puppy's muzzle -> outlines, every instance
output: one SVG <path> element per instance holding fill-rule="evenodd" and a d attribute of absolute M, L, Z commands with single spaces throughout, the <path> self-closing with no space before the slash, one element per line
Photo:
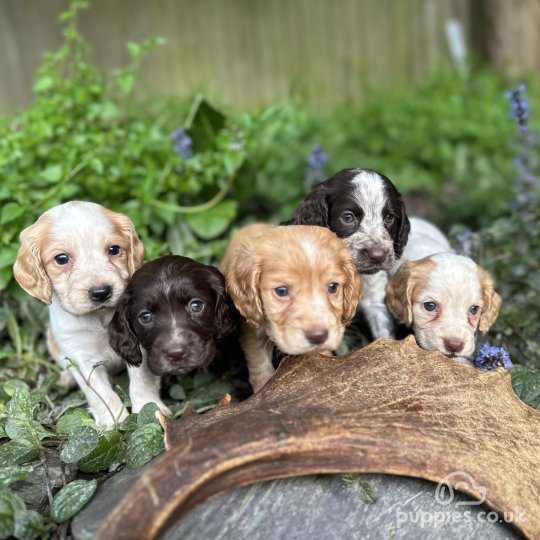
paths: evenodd
<path fill-rule="evenodd" d="M 313 327 L 303 331 L 304 335 L 308 342 L 313 345 L 321 345 L 327 340 L 329 333 L 327 329 L 322 327 Z"/>
<path fill-rule="evenodd" d="M 96 303 L 103 303 L 110 299 L 112 295 L 113 291 L 112 287 L 109 285 L 102 285 L 93 287 L 88 290 L 88 295 L 91 300 Z"/>
<path fill-rule="evenodd" d="M 164 356 L 172 363 L 176 363 L 180 362 L 185 359 L 188 351 L 186 345 L 182 344 L 177 344 L 164 352 Z"/>

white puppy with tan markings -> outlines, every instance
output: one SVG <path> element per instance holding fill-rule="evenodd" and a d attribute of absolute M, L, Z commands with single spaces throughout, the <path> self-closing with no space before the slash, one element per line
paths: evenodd
<path fill-rule="evenodd" d="M 468 358 L 474 353 L 476 332 L 487 332 L 498 316 L 502 300 L 494 290 L 491 275 L 469 258 L 453 253 L 446 237 L 432 224 L 417 218 L 410 218 L 411 230 L 408 243 L 401 260 L 392 270 L 393 276 L 387 286 L 387 306 L 397 321 L 412 328 L 419 346 L 425 350 L 438 351 L 448 356 L 469 363 Z"/>
<path fill-rule="evenodd" d="M 50 305 L 50 323 L 47 340 L 50 353 L 64 371 L 60 383 L 69 384 L 73 377 L 85 394 L 91 411 L 98 425 L 110 426 L 126 417 L 127 412 L 119 396 L 113 391 L 108 373 L 120 371 L 125 365 L 109 345 L 107 329 L 117 303 L 134 271 L 143 264 L 144 248 L 130 219 L 126 216 L 90 202 L 73 201 L 56 206 L 41 215 L 37 221 L 21 233 L 19 253 L 13 268 L 15 278 L 21 287 L 31 295 Z M 138 391 L 147 395 L 148 401 L 153 401 L 166 409 L 159 399 L 158 391 L 152 382 L 140 380 Z"/>

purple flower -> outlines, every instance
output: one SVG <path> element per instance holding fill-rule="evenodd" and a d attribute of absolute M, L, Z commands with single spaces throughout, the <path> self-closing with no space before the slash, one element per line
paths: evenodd
<path fill-rule="evenodd" d="M 305 184 L 307 189 L 310 190 L 314 185 L 324 181 L 324 167 L 328 160 L 328 155 L 321 146 L 317 144 L 318 145 L 313 145 L 311 153 L 306 160 L 307 164 L 305 172 Z"/>
<path fill-rule="evenodd" d="M 510 106 L 510 117 L 516 120 L 520 131 L 526 133 L 529 129 L 528 125 L 529 113 L 529 104 L 525 95 L 526 85 L 523 82 L 514 89 L 505 93 L 505 94 Z"/>
<path fill-rule="evenodd" d="M 181 128 L 170 134 L 174 144 L 174 151 L 182 157 L 182 158 L 187 159 L 193 155 L 193 141 L 189 135 L 185 131 L 185 129 Z"/>
<path fill-rule="evenodd" d="M 474 366 L 483 370 L 492 370 L 498 367 L 502 367 L 509 370 L 513 368 L 513 365 L 510 359 L 508 352 L 502 347 L 491 346 L 489 342 L 485 342 L 483 346 L 473 359 Z"/>

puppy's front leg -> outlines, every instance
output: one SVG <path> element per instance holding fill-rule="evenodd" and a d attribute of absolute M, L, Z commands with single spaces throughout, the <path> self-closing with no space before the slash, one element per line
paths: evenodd
<path fill-rule="evenodd" d="M 275 371 L 272 364 L 272 351 L 273 345 L 268 337 L 264 328 L 255 328 L 244 321 L 242 324 L 242 333 L 240 339 L 240 344 L 245 356 L 249 373 L 249 381 L 255 393 L 271 378 Z"/>
<path fill-rule="evenodd" d="M 141 366 L 127 366 L 130 381 L 129 386 L 129 392 L 133 413 L 138 413 L 146 403 L 153 402 L 158 406 L 163 414 L 168 415 L 172 414 L 171 410 L 163 403 L 160 397 L 160 392 L 161 378 L 151 372 L 147 365 L 146 352 L 143 350 L 143 361 Z"/>
<path fill-rule="evenodd" d="M 394 327 L 392 318 L 386 306 L 385 300 L 386 292 L 386 285 L 388 281 L 388 276 L 383 270 L 371 275 L 362 275 L 362 279 L 364 284 L 364 292 L 359 303 L 359 308 L 363 312 L 372 335 L 373 339 L 386 338 L 394 338 Z"/>
<path fill-rule="evenodd" d="M 75 365 L 69 367 L 70 371 L 85 395 L 91 412 L 97 424 L 109 427 L 113 427 L 116 422 L 121 422 L 127 417 L 128 413 L 121 400 L 112 387 L 107 370 L 104 365 L 100 365 L 95 359 L 86 359 L 77 361 L 73 360 L 70 362 Z"/>

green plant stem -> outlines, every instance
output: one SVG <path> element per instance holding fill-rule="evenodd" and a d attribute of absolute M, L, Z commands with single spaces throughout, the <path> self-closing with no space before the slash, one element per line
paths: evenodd
<path fill-rule="evenodd" d="M 153 199 L 148 203 L 157 208 L 173 212 L 186 214 L 203 212 L 212 208 L 222 201 L 232 186 L 236 175 L 236 171 L 230 175 L 226 183 L 213 198 L 206 202 L 198 205 L 190 206 L 182 206 L 164 202 Z"/>

